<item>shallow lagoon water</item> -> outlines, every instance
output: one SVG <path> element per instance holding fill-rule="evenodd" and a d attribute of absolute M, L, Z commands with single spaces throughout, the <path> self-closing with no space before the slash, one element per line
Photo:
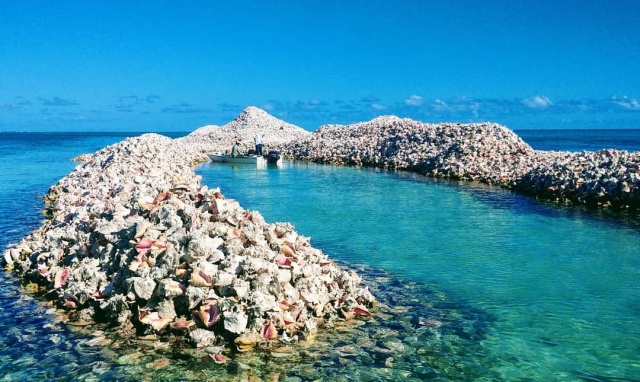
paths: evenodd
<path fill-rule="evenodd" d="M 427 284 L 445 293 L 449 299 L 474 306 L 495 318 L 489 334 L 481 341 L 476 360 L 502 379 L 568 380 L 618 378 L 633 378 L 640 375 L 640 256 L 640 230 L 635 226 L 588 211 L 545 203 L 504 190 L 485 186 L 436 181 L 412 174 L 284 162 L 283 168 L 260 170 L 239 166 L 207 164 L 197 168 L 206 185 L 223 185 L 222 193 L 237 199 L 246 208 L 260 211 L 267 221 L 291 221 L 299 232 L 312 238 L 312 243 L 337 259 L 353 264 L 364 264 L 391 272 L 402 280 Z"/>
<path fill-rule="evenodd" d="M 189 355 L 188 349 L 156 348 L 147 343 L 118 341 L 95 347 L 99 334 L 62 326 L 55 311 L 30 297 L 10 274 L 0 273 L 0 381 L 25 380 L 240 380 L 248 375 L 285 380 L 471 380 L 635 380 L 640 373 L 640 271 L 638 219 L 628 221 L 600 213 L 539 202 L 498 188 L 429 180 L 419 175 L 339 167 L 286 163 L 282 168 L 261 170 L 227 165 L 200 165 L 196 170 L 210 187 L 220 186 L 225 196 L 235 198 L 247 209 L 260 211 L 268 221 L 291 221 L 301 234 L 312 237 L 311 244 L 370 279 L 372 289 L 389 307 L 378 317 L 351 331 L 336 330 L 319 337 L 316 346 L 283 358 L 243 357 L 223 367 Z M 0 150 L 4 168 L 0 175 L 0 246 L 16 241 L 40 224 L 41 197 L 50 186 L 76 166 L 68 159 L 123 139 L 119 136 L 51 137 L 20 136 L 11 146 L 3 134 Z M 441 327 L 416 326 L 416 319 L 440 320 Z M 393 363 L 381 350 L 400 346 Z"/>

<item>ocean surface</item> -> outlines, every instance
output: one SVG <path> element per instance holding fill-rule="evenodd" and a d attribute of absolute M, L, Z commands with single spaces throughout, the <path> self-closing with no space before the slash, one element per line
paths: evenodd
<path fill-rule="evenodd" d="M 589 151 L 595 151 L 603 149 L 614 149 L 632 151 L 640 151 L 640 129 L 617 129 L 605 130 L 574 129 L 570 130 L 519 130 L 514 132 L 535 149 L 540 150 L 568 151 L 577 152 L 584 150 Z"/>
<path fill-rule="evenodd" d="M 124 341 L 96 347 L 96 332 L 62 325 L 57 310 L 38 300 L 10 273 L 0 272 L 0 381 L 35 380 L 245 380 L 248 374 L 264 380 L 371 380 L 640 381 L 640 217 L 566 207 L 539 201 L 498 188 L 459 182 L 437 181 L 409 173 L 286 162 L 279 168 L 256 169 L 244 166 L 204 164 L 195 168 L 209 188 L 219 187 L 226 197 L 237 199 L 244 208 L 260 212 L 268 222 L 287 221 L 333 259 L 360 272 L 392 312 L 378 329 L 371 322 L 357 330 L 378 336 L 378 346 L 395 349 L 393 360 L 353 356 L 357 349 L 373 345 L 360 342 L 357 336 L 319 338 L 319 349 L 309 350 L 304 358 L 240 359 L 225 366 L 183 357 L 180 350 L 154 348 Z M 50 186 L 77 166 L 70 158 L 91 152 L 135 134 L 85 133 L 0 133 L 0 250 L 41 225 L 42 197 Z M 531 130 L 515 132 L 535 149 L 573 151 L 610 148 L 640 151 L 640 130 Z M 428 328 L 402 326 L 403 317 L 421 312 L 438 315 L 441 326 Z"/>

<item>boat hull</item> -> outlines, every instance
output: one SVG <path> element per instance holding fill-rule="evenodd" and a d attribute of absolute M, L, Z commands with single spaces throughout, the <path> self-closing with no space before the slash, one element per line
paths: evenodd
<path fill-rule="evenodd" d="M 265 157 L 267 161 L 267 163 L 272 164 L 277 164 L 275 165 L 281 164 L 281 157 L 279 151 L 275 150 L 271 150 Z"/>
<path fill-rule="evenodd" d="M 223 153 L 211 153 L 207 154 L 209 158 L 212 162 L 223 163 L 239 164 L 256 165 L 262 165 L 267 162 L 262 156 L 252 155 L 246 156 L 232 157 L 227 155 Z"/>

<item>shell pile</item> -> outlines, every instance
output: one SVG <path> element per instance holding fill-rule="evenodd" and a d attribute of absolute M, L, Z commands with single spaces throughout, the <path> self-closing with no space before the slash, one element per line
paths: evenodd
<path fill-rule="evenodd" d="M 185 144 L 185 148 L 193 153 L 200 152 L 195 163 L 206 161 L 208 159 L 201 153 L 212 152 L 229 152 L 232 146 L 236 141 L 240 142 L 240 150 L 245 153 L 255 148 L 253 139 L 256 134 L 260 135 L 264 146 L 264 153 L 271 149 L 279 148 L 284 144 L 294 140 L 299 140 L 309 137 L 312 133 L 301 128 L 276 118 L 256 107 L 248 107 L 232 121 L 222 126 L 210 125 L 199 128 L 187 136 L 177 140 Z"/>
<path fill-rule="evenodd" d="M 360 285 L 360 277 L 339 267 L 318 249 L 311 247 L 309 239 L 298 234 L 290 223 L 266 223 L 260 213 L 243 209 L 238 202 L 224 197 L 218 188 L 208 189 L 188 164 L 194 160 L 185 144 L 156 134 L 147 134 L 136 138 L 131 138 L 84 157 L 85 162 L 51 188 L 45 200 L 47 219 L 41 227 L 3 253 L 2 262 L 24 279 L 41 285 L 49 298 L 57 302 L 58 306 L 69 310 L 71 319 L 89 322 L 106 322 L 120 328 L 122 333 L 182 336 L 198 347 L 233 344 L 240 352 L 283 340 L 313 338 L 318 328 L 337 318 L 367 317 L 375 303 L 374 295 Z"/>
<path fill-rule="evenodd" d="M 542 198 L 561 202 L 600 207 L 610 207 L 640 210 L 640 153 L 606 149 L 595 152 L 572 153 L 534 150 L 512 131 L 501 125 L 490 123 L 473 123 L 465 124 L 451 123 L 429 124 L 393 116 L 381 116 L 370 121 L 349 125 L 324 125 L 312 134 L 281 145 L 279 148 L 286 157 L 320 163 L 374 167 L 417 172 L 431 177 L 477 181 L 497 185 Z"/>

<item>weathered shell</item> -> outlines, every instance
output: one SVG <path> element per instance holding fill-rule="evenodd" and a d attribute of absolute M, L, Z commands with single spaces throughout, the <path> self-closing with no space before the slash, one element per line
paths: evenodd
<path fill-rule="evenodd" d="M 209 354 L 209 355 L 213 360 L 215 363 L 219 364 L 223 364 L 227 362 L 228 360 L 228 358 L 222 354 L 218 353 L 214 353 L 216 354 Z"/>
<path fill-rule="evenodd" d="M 270 320 L 266 320 L 263 324 L 262 329 L 261 327 L 260 333 L 263 339 L 268 340 L 274 340 L 278 338 L 278 334 L 275 326 Z"/>
<path fill-rule="evenodd" d="M 222 270 L 217 273 L 215 280 L 215 285 L 218 286 L 228 286 L 232 284 L 234 280 L 234 275 L 228 272 Z"/>
<path fill-rule="evenodd" d="M 250 283 L 247 281 L 237 279 L 233 281 L 233 285 L 232 288 L 236 296 L 240 299 L 244 298 L 248 293 L 250 288 Z"/>
<path fill-rule="evenodd" d="M 173 321 L 169 318 L 164 318 L 159 316 L 158 312 L 153 312 L 147 313 L 141 310 L 139 321 L 144 324 L 150 325 L 154 330 L 159 332 L 163 330 Z"/>
<path fill-rule="evenodd" d="M 191 275 L 189 282 L 190 285 L 198 287 L 209 287 L 213 284 L 212 283 L 211 277 L 204 272 L 203 273 L 202 269 L 196 268 L 198 269 L 194 269 Z"/>
<path fill-rule="evenodd" d="M 161 282 L 160 287 L 160 293 L 166 298 L 170 299 L 184 294 L 186 290 L 185 286 L 178 282 L 170 279 L 166 279 Z"/>
<path fill-rule="evenodd" d="M 205 259 L 215 252 L 216 253 L 221 252 L 217 250 L 224 242 L 223 238 L 218 237 L 212 238 L 206 235 L 199 234 L 193 237 L 189 244 L 187 253 L 192 262 L 193 261 L 201 259 Z M 214 262 L 220 260 L 218 257 Z"/>
<path fill-rule="evenodd" d="M 197 348 L 201 348 L 205 347 L 214 342 L 215 338 L 215 334 L 207 329 L 197 328 L 189 333 L 191 340 L 195 343 Z"/>
<path fill-rule="evenodd" d="M 207 299 L 203 305 L 194 313 L 194 319 L 199 325 L 204 327 L 209 328 L 217 322 L 220 318 L 220 314 L 217 301 L 213 300 Z"/>
<path fill-rule="evenodd" d="M 195 326 L 196 324 L 194 320 L 189 320 L 181 319 L 170 324 L 171 328 L 181 330 L 186 330 L 191 328 Z"/>
<path fill-rule="evenodd" d="M 64 287 L 67 284 L 68 278 L 71 272 L 68 268 L 63 268 L 56 272 L 54 279 L 54 288 L 57 289 Z"/>
<path fill-rule="evenodd" d="M 248 321 L 248 315 L 237 306 L 235 306 L 233 310 L 223 312 L 224 319 L 223 321 L 225 330 L 226 330 L 232 333 L 239 334 L 244 333 L 247 327 Z"/>
<path fill-rule="evenodd" d="M 153 295 L 156 285 L 154 279 L 148 278 L 137 277 L 133 279 L 133 290 L 138 298 L 145 300 L 149 300 Z"/>
<path fill-rule="evenodd" d="M 247 334 L 237 337 L 234 341 L 237 347 L 238 351 L 245 352 L 255 348 L 260 339 L 258 336 L 253 333 L 247 333 Z"/>
<path fill-rule="evenodd" d="M 295 248 L 293 244 L 287 241 L 285 241 L 281 247 L 280 249 L 280 253 L 287 257 L 295 257 L 296 253 L 296 252 Z"/>
<path fill-rule="evenodd" d="M 185 276 L 188 272 L 188 265 L 185 261 L 184 263 L 182 263 L 175 269 L 176 276 L 181 277 Z"/>

